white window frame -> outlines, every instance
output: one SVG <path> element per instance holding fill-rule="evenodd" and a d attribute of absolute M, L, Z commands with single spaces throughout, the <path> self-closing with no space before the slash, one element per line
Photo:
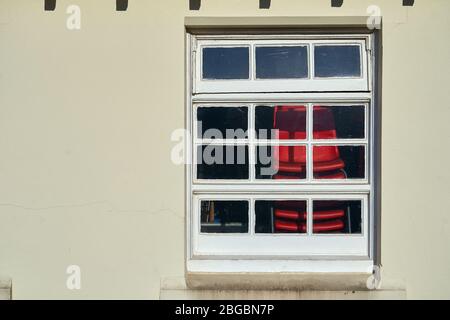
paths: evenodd
<path fill-rule="evenodd" d="M 249 79 L 226 80 L 212 79 L 202 79 L 202 63 L 194 63 L 194 83 L 193 92 L 196 94 L 202 93 L 239 92 L 301 92 L 344 91 L 366 91 L 370 90 L 370 86 L 368 64 L 368 45 L 367 38 L 350 36 L 346 37 L 337 37 L 332 40 L 306 37 L 301 37 L 281 39 L 244 39 L 234 38 L 220 39 L 210 38 L 210 36 L 198 36 L 194 45 L 195 61 L 202 61 L 203 48 L 226 47 L 249 47 Z M 256 47 L 263 46 L 306 46 L 308 55 L 308 77 L 297 79 L 256 79 L 255 56 Z M 315 77 L 314 66 L 314 46 L 321 46 L 342 45 L 356 45 L 360 47 L 361 74 L 360 77 Z"/>
<path fill-rule="evenodd" d="M 254 167 L 250 171 L 250 176 L 247 181 L 225 180 L 196 180 L 196 165 L 188 165 L 186 172 L 186 230 L 187 236 L 186 259 L 188 272 L 316 272 L 372 272 L 374 257 L 374 148 L 374 93 L 372 89 L 373 73 L 372 34 L 333 34 L 221 35 L 194 35 L 187 32 L 186 39 L 186 72 L 186 128 L 193 134 L 186 141 L 187 156 L 192 164 L 196 158 L 196 146 L 202 142 L 196 138 L 196 111 L 198 106 L 248 106 L 249 138 L 238 143 L 248 143 L 250 167 L 254 164 L 254 109 L 256 105 L 294 104 L 307 106 L 310 112 L 313 105 L 365 105 L 365 139 L 314 140 L 314 144 L 366 145 L 365 179 L 350 179 L 344 182 L 329 180 L 284 181 L 280 184 L 272 180 L 255 180 Z M 201 80 L 200 46 L 221 46 L 226 45 L 250 46 L 250 69 L 253 65 L 254 45 L 307 44 L 310 51 L 312 45 L 354 44 L 358 43 L 362 49 L 362 75 L 360 79 L 350 78 L 312 79 L 313 68 L 309 68 L 309 80 L 300 79 L 280 80 L 254 80 L 254 70 L 249 80 Z M 311 199 L 360 199 L 362 203 L 362 218 L 364 222 L 361 234 L 311 234 L 313 219 L 308 219 L 308 230 L 307 234 L 254 234 L 254 203 L 256 199 L 264 200 L 287 199 L 291 200 L 308 199 L 308 217 L 312 216 Z M 249 234 L 200 234 L 200 222 L 199 203 L 203 200 L 249 200 Z M 306 142 L 280 141 L 280 144 L 311 146 Z M 231 142 L 225 140 L 215 142 L 221 144 Z M 309 66 L 313 65 L 310 54 Z M 311 84 L 302 84 L 299 91 L 299 82 Z M 312 160 L 310 152 L 307 157 Z M 311 122 L 312 116 L 307 117 Z"/>
<path fill-rule="evenodd" d="M 193 200 L 193 245 L 192 258 L 206 258 L 234 259 L 238 257 L 251 258 L 311 258 L 318 257 L 323 258 L 328 257 L 358 257 L 363 258 L 368 256 L 368 217 L 367 210 L 368 196 L 364 194 L 329 195 L 325 194 L 299 194 L 295 195 L 283 194 L 274 195 L 250 193 L 237 194 L 210 193 L 206 194 L 195 194 Z M 303 234 L 258 234 L 254 232 L 255 223 L 254 206 L 256 200 L 308 200 L 307 220 L 309 224 L 307 233 Z M 312 234 L 312 205 L 311 200 L 362 200 L 362 223 L 364 227 L 361 234 Z M 234 234 L 226 233 L 220 234 L 200 233 L 200 204 L 201 200 L 243 200 L 249 202 L 249 233 L 238 233 Z"/>
<path fill-rule="evenodd" d="M 311 177 L 312 167 L 308 167 L 307 171 L 308 175 L 306 179 L 298 180 L 289 180 L 283 181 L 283 184 L 369 184 L 369 134 L 368 129 L 371 125 L 369 119 L 370 108 L 369 103 L 363 101 L 347 103 L 339 102 L 320 102 L 310 103 L 299 100 L 295 103 L 280 101 L 276 103 L 212 103 L 192 102 L 193 119 L 197 119 L 197 111 L 198 107 L 248 107 L 248 121 L 247 125 L 249 136 L 247 139 L 201 139 L 196 136 L 197 131 L 197 121 L 193 121 L 193 138 L 194 142 L 193 155 L 193 159 L 197 159 L 197 147 L 203 144 L 238 146 L 248 146 L 249 154 L 250 174 L 248 179 L 234 180 L 229 180 L 223 179 L 219 180 L 201 179 L 197 179 L 197 167 L 193 165 L 193 184 L 223 185 L 224 183 L 231 184 L 270 184 L 279 185 L 280 182 L 268 179 L 256 179 L 255 167 L 256 149 L 257 146 L 284 145 L 294 146 L 299 145 L 307 147 L 308 164 L 312 164 L 312 146 L 331 145 L 343 146 L 350 145 L 354 146 L 361 145 L 365 147 L 365 173 L 364 178 L 358 179 L 349 179 L 344 181 L 334 180 L 315 179 Z M 276 141 L 272 140 L 257 139 L 255 136 L 255 125 L 254 127 L 255 108 L 262 105 L 267 106 L 277 105 L 302 105 L 306 106 L 307 112 L 307 125 L 308 131 L 313 125 L 313 105 L 327 106 L 339 108 L 339 106 L 363 106 L 365 110 L 364 129 L 365 127 L 364 138 L 358 139 L 312 139 L 312 128 L 306 140 L 280 140 Z"/>

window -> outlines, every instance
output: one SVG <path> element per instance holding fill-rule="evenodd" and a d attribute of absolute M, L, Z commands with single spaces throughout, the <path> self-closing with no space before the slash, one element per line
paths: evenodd
<path fill-rule="evenodd" d="M 188 35 L 189 44 L 187 126 L 193 134 L 189 144 L 192 164 L 187 173 L 188 247 L 187 251 L 188 271 L 314 271 L 314 265 L 321 263 L 336 271 L 369 271 L 373 264 L 374 200 L 374 132 L 376 128 L 372 70 L 374 63 L 371 50 L 373 39 L 371 34 L 310 34 L 210 35 Z"/>
<path fill-rule="evenodd" d="M 193 93 L 244 92 L 278 92 L 323 91 L 368 91 L 370 87 L 367 50 L 367 38 L 359 37 L 348 38 L 336 37 L 331 40 L 320 37 L 287 38 L 282 40 L 273 37 L 265 39 L 252 38 L 246 39 L 239 37 L 233 40 L 229 37 L 225 39 L 216 39 L 209 37 L 197 37 L 194 50 L 194 66 Z"/>

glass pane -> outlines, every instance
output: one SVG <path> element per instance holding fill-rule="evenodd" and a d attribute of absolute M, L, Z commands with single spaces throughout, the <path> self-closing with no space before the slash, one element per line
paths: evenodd
<path fill-rule="evenodd" d="M 306 139 L 306 116 L 307 112 L 305 106 L 276 106 L 272 107 L 268 106 L 257 106 L 255 109 L 255 127 L 258 139 L 299 139 L 303 140 Z"/>
<path fill-rule="evenodd" d="M 334 46 L 325 45 L 321 46 L 314 46 L 314 53 L 315 77 L 360 77 L 361 75 L 360 46 L 356 45 L 340 45 Z"/>
<path fill-rule="evenodd" d="M 350 200 L 346 201 L 338 200 L 315 200 L 313 203 L 313 233 L 332 233 L 355 234 L 361 234 L 361 225 L 362 217 L 361 200 Z"/>
<path fill-rule="evenodd" d="M 299 200 L 278 200 L 270 201 L 263 200 L 259 201 L 255 201 L 255 215 L 256 219 L 255 224 L 255 233 L 306 233 L 307 229 L 307 209 L 306 200 L 297 201 Z"/>
<path fill-rule="evenodd" d="M 214 145 L 209 145 L 197 146 L 197 179 L 248 179 L 249 175 L 248 154 L 248 146 L 232 146 Z"/>
<path fill-rule="evenodd" d="M 365 130 L 365 107 L 363 106 L 315 106 L 313 110 L 313 139 L 363 139 Z"/>
<path fill-rule="evenodd" d="M 284 47 L 256 47 L 256 78 L 261 79 L 277 79 L 300 78 L 308 78 L 308 62 L 307 46 L 286 46 Z"/>
<path fill-rule="evenodd" d="M 306 146 L 271 146 L 263 145 L 256 148 L 257 155 L 256 156 L 256 179 L 292 180 L 306 179 Z"/>
<path fill-rule="evenodd" d="M 214 48 L 208 47 L 203 49 L 203 75 L 202 79 L 249 79 L 249 47 L 218 47 Z"/>
<path fill-rule="evenodd" d="M 201 233 L 248 233 L 248 211 L 249 205 L 247 201 L 201 201 Z"/>
<path fill-rule="evenodd" d="M 248 122 L 248 107 L 199 107 L 197 110 L 197 132 L 198 138 L 211 139 L 243 139 L 247 138 Z"/>
<path fill-rule="evenodd" d="M 364 179 L 365 175 L 365 146 L 313 146 L 313 163 L 314 179 Z"/>

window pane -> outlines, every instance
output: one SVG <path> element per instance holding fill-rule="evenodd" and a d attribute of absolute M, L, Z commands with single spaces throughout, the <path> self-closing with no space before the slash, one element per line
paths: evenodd
<path fill-rule="evenodd" d="M 220 47 L 218 48 L 203 48 L 203 79 L 249 79 L 249 47 Z"/>
<path fill-rule="evenodd" d="M 307 229 L 307 208 L 306 201 L 302 200 L 302 201 L 283 200 L 267 201 L 264 200 L 260 201 L 255 201 L 255 214 L 256 218 L 255 225 L 255 233 L 306 233 Z"/>
<path fill-rule="evenodd" d="M 313 203 L 313 233 L 333 233 L 356 234 L 360 234 L 361 230 L 362 212 L 360 200 L 351 200 L 347 201 L 337 200 L 315 200 Z"/>
<path fill-rule="evenodd" d="M 284 47 L 256 47 L 256 77 L 259 79 L 306 78 L 308 77 L 307 46 L 286 46 Z"/>
<path fill-rule="evenodd" d="M 360 56 L 360 46 L 356 45 L 334 46 L 323 45 L 325 46 L 314 46 L 314 53 L 315 77 L 361 77 Z"/>
<path fill-rule="evenodd" d="M 255 127 L 258 139 L 306 139 L 306 106 L 276 106 L 272 107 L 266 106 L 257 106 L 255 110 Z"/>
<path fill-rule="evenodd" d="M 197 110 L 197 134 L 199 138 L 210 139 L 243 139 L 247 138 L 248 122 L 248 107 L 199 107 Z"/>
<path fill-rule="evenodd" d="M 365 175 L 365 146 L 313 146 L 313 163 L 314 179 L 364 179 Z"/>
<path fill-rule="evenodd" d="M 358 138 L 363 139 L 365 130 L 365 106 L 338 106 L 334 107 L 322 106 L 315 106 L 313 113 L 313 139 L 356 139 Z"/>
<path fill-rule="evenodd" d="M 300 180 L 306 178 L 306 146 L 259 146 L 255 149 L 257 153 L 256 158 L 256 179 L 292 180 Z"/>
<path fill-rule="evenodd" d="M 248 179 L 249 175 L 248 154 L 248 146 L 234 146 L 212 145 L 197 146 L 197 179 Z"/>
<path fill-rule="evenodd" d="M 249 206 L 247 201 L 201 201 L 201 227 L 200 231 L 204 233 L 248 233 L 248 210 Z"/>

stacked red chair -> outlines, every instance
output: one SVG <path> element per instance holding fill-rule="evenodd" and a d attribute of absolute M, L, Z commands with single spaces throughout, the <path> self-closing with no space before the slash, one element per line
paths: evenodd
<path fill-rule="evenodd" d="M 304 179 L 306 176 L 306 150 L 305 146 L 279 146 L 274 148 L 273 149 L 273 156 L 276 166 L 277 174 L 272 177 L 275 179 Z M 273 128 L 277 130 L 277 137 L 282 140 L 287 139 L 306 139 L 306 106 L 277 106 L 275 107 Z"/>
<path fill-rule="evenodd" d="M 274 231 L 277 233 L 307 233 L 307 220 L 306 201 L 275 201 L 274 216 Z M 344 218 L 345 220 L 345 209 L 337 202 L 328 201 L 326 202 L 317 202 L 313 211 L 313 233 L 327 233 L 342 232 L 345 227 Z"/>
<path fill-rule="evenodd" d="M 278 146 L 273 149 L 273 156 L 277 171 L 272 179 L 304 179 L 306 175 L 306 146 Z M 277 130 L 279 139 L 306 139 L 306 106 L 275 106 L 273 127 Z M 276 201 L 274 211 L 274 232 L 305 233 L 307 229 L 306 216 L 306 201 Z M 313 146 L 313 174 L 315 179 L 342 179 L 346 177 L 344 169 L 346 163 L 340 158 L 338 146 Z M 346 211 L 336 202 L 327 201 L 325 206 L 315 205 L 313 216 L 313 233 L 328 232 L 342 232 L 345 227 L 344 220 Z M 313 139 L 333 139 L 337 138 L 333 115 L 329 108 L 314 106 L 313 111 Z"/>

